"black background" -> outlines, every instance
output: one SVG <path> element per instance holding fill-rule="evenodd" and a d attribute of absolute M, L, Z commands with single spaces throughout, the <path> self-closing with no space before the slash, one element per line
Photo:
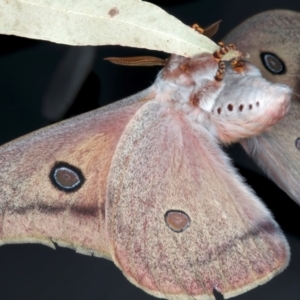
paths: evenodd
<path fill-rule="evenodd" d="M 115 266 L 107 260 L 77 254 L 72 250 L 57 247 L 56 251 L 44 246 L 32 245 L 5 245 L 0 248 L 0 299 L 149 299 L 155 299 L 129 283 Z M 55 68 L 68 46 L 7 36 L 0 36 L 0 95 L 1 99 L 0 122 L 0 144 L 49 124 L 41 113 L 41 100 Z M 159 68 L 130 68 L 113 65 L 102 60 L 106 56 L 156 55 L 166 58 L 166 54 L 137 49 L 105 46 L 97 48 L 97 58 L 92 72 L 89 76 L 72 110 L 68 112 L 68 116 L 126 97 L 151 85 Z M 259 175 L 241 168 L 242 173 L 250 184 L 273 212 L 276 219 L 284 230 L 291 244 L 292 260 L 287 270 L 267 284 L 240 296 L 235 299 L 281 299 L 298 300 L 300 296 L 300 208 L 272 183 Z M 204 27 L 222 19 L 220 30 L 214 38 L 217 42 L 227 33 L 242 21 L 253 14 L 269 9 L 282 8 L 300 11 L 300 2 L 293 0 L 265 0 L 253 1 L 223 0 L 181 1 L 152 1 L 185 23 L 190 25 L 196 22 Z M 223 299 L 219 294 L 218 299 Z"/>

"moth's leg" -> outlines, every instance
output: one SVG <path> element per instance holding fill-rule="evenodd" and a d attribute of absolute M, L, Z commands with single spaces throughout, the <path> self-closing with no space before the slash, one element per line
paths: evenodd
<path fill-rule="evenodd" d="M 218 81 L 219 81 L 223 80 L 226 68 L 225 67 L 225 63 L 222 61 L 220 61 L 218 65 L 218 70 L 215 76 L 215 80 Z"/>

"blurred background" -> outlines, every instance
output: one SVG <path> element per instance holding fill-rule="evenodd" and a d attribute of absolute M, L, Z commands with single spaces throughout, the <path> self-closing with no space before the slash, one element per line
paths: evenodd
<path fill-rule="evenodd" d="M 0 144 L 4 143 L 44 126 L 107 104 L 131 95 L 151 85 L 159 69 L 158 67 L 147 68 L 143 67 L 136 68 L 117 66 L 102 60 L 106 57 L 113 56 L 154 55 L 167 58 L 167 54 L 140 49 L 136 49 L 114 46 L 104 46 L 86 49 L 82 49 L 82 59 L 88 56 L 90 67 L 82 78 L 78 80 L 78 90 L 72 100 L 67 103 L 49 103 L 49 84 L 57 85 L 57 91 L 68 82 L 68 78 L 60 73 L 62 77 L 56 81 L 59 67 L 70 64 L 69 59 L 79 54 L 72 54 L 72 47 L 11 36 L 0 36 Z M 146 300 L 155 299 L 130 284 L 112 262 L 102 259 L 77 254 L 72 250 L 58 247 L 56 251 L 44 246 L 32 245 L 7 245 L 0 247 L 0 280 L 1 300 L 16 299 L 85 299 L 89 300 L 100 299 L 132 299 Z M 258 299 L 284 299 L 295 300 L 300 298 L 300 208 L 270 181 L 264 177 L 243 167 L 245 158 L 241 152 L 233 150 L 233 158 L 238 162 L 237 167 L 250 185 L 263 200 L 273 213 L 277 221 L 283 229 L 291 245 L 292 259 L 289 267 L 284 272 L 265 285 L 235 298 L 241 300 Z M 160 1 L 151 1 L 190 26 L 196 22 L 204 27 L 223 19 L 218 33 L 214 37 L 214 41 L 220 41 L 231 29 L 250 16 L 269 9 L 288 9 L 300 12 L 300 2 L 293 0 L 264 0 L 240 1 L 236 0 Z M 217 295 L 217 299 L 222 299 L 222 295 Z M 52 98 L 55 98 L 55 94 L 50 94 Z M 63 108 L 56 111 L 58 106 Z"/>

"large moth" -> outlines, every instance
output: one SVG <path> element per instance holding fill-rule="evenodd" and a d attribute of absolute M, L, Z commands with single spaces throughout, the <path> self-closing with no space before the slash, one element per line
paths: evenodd
<path fill-rule="evenodd" d="M 113 260 L 129 280 L 152 295 L 172 299 L 212 299 L 214 289 L 229 297 L 239 294 L 267 281 L 286 267 L 289 259 L 288 245 L 277 224 L 264 206 L 238 175 L 220 148 L 219 143 L 226 144 L 261 133 L 280 120 L 289 108 L 290 88 L 280 84 L 272 84 L 262 78 L 258 69 L 240 58 L 230 63 L 222 62 L 222 54 L 226 47 L 212 55 L 206 53 L 190 58 L 172 55 L 151 87 L 135 95 L 109 106 L 46 128 L 2 146 L 0 150 L 2 230 L 1 243 L 37 242 L 50 246 L 54 243 L 72 248 L 81 253 L 92 254 Z"/>

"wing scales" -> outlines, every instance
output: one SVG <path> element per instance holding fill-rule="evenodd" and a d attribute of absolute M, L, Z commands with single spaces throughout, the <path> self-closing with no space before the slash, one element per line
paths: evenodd
<path fill-rule="evenodd" d="M 15 243 L 38 242 L 54 248 L 53 242 L 76 249 L 79 253 L 93 254 L 110 258 L 105 227 L 105 201 L 107 176 L 110 166 L 111 159 L 119 139 L 127 123 L 143 103 L 138 101 L 150 95 L 147 90 L 109 106 L 51 126 L 16 140 L 1 147 L 0 154 L 1 171 L 0 176 L 0 207 L 1 211 L 0 220 L 1 228 L 0 244 Z M 54 187 L 51 183 L 49 176 L 51 169 L 57 162 L 65 162 L 78 168 L 82 171 L 85 181 L 81 188 L 73 193 L 66 193 Z"/>
<path fill-rule="evenodd" d="M 152 101 L 142 107 L 128 125 L 118 145 L 113 159 L 108 182 L 107 209 L 109 217 L 107 221 L 113 259 L 129 280 L 153 295 L 170 299 L 213 299 L 213 288 L 221 292 L 227 297 L 237 295 L 270 279 L 285 267 L 289 259 L 288 246 L 280 230 L 268 211 L 254 194 L 245 185 L 235 172 L 213 138 L 204 128 L 191 124 L 178 113 L 170 109 L 169 104 Z M 167 210 L 177 210 L 185 212 L 191 218 L 191 225 L 181 233 L 171 231 L 163 218 Z"/>

